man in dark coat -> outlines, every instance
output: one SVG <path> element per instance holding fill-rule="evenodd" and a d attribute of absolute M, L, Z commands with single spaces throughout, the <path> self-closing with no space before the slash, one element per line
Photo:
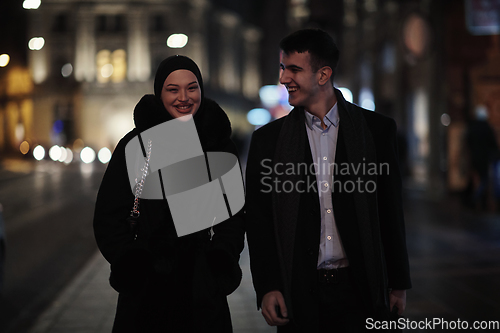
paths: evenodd
<path fill-rule="evenodd" d="M 399 173 L 395 122 L 389 118 L 346 102 L 339 90 L 333 88 L 333 77 L 338 59 L 338 49 L 329 35 L 321 30 L 305 29 L 292 34 L 281 41 L 280 83 L 285 85 L 289 93 L 289 103 L 295 107 L 288 115 L 256 130 L 252 137 L 246 172 L 246 224 L 253 280 L 258 306 L 269 325 L 278 326 L 278 332 L 359 332 L 366 328 L 367 318 L 389 319 L 390 309 L 402 314 L 406 301 L 406 289 L 411 288 L 401 196 L 401 178 Z"/>

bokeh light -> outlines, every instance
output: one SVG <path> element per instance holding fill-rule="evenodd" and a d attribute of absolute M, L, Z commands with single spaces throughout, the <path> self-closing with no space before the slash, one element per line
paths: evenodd
<path fill-rule="evenodd" d="M 78 152 L 82 150 L 84 146 L 84 143 L 82 139 L 81 138 L 77 138 L 73 143 L 73 150 L 77 151 Z"/>
<path fill-rule="evenodd" d="M 23 3 L 23 8 L 26 9 L 38 9 L 41 4 L 41 0 L 25 0 Z"/>
<path fill-rule="evenodd" d="M 173 34 L 169 36 L 167 40 L 167 46 L 171 48 L 182 48 L 187 44 L 188 40 L 188 36 L 184 34 Z"/>
<path fill-rule="evenodd" d="M 113 73 L 113 65 L 109 64 L 105 64 L 101 69 L 101 73 L 102 77 L 107 78 L 111 77 L 111 76 Z"/>
<path fill-rule="evenodd" d="M 249 111 L 247 115 L 247 120 L 248 120 L 250 124 L 257 126 L 264 125 L 268 123 L 271 119 L 271 115 L 268 110 L 261 108 L 257 108 Z"/>
<path fill-rule="evenodd" d="M 1 54 L 0 57 L 0 67 L 4 67 L 7 66 L 10 61 L 10 56 L 7 54 Z"/>
<path fill-rule="evenodd" d="M 54 145 L 49 150 L 49 157 L 54 161 L 58 161 L 61 156 L 61 147 Z"/>
<path fill-rule="evenodd" d="M 375 103 L 370 99 L 363 99 L 361 103 L 361 107 L 368 110 L 373 111 L 375 111 Z"/>
<path fill-rule="evenodd" d="M 443 126 L 447 126 L 446 127 L 450 125 L 451 123 L 451 118 L 447 113 L 443 113 L 445 114 L 442 114 L 440 119 Z"/>
<path fill-rule="evenodd" d="M 95 160 L 96 156 L 95 152 L 92 148 L 88 147 L 84 147 L 80 153 L 80 159 L 86 164 L 92 163 Z"/>
<path fill-rule="evenodd" d="M 73 66 L 69 63 L 68 63 L 62 66 L 61 73 L 63 77 L 68 77 L 72 74 L 73 70 Z"/>
<path fill-rule="evenodd" d="M 45 41 L 43 37 L 35 37 L 31 38 L 28 44 L 29 49 L 32 50 L 41 50 L 43 47 L 45 43 Z"/>
<path fill-rule="evenodd" d="M 361 107 L 371 111 L 375 111 L 374 95 L 371 89 L 365 87 L 360 90 L 360 94 L 359 98 L 360 104 Z"/>
<path fill-rule="evenodd" d="M 27 141 L 23 141 L 20 145 L 20 150 L 23 155 L 26 155 L 28 153 L 30 146 L 28 142 Z"/>
<path fill-rule="evenodd" d="M 98 151 L 98 158 L 100 162 L 104 164 L 108 163 L 111 158 L 112 155 L 110 150 L 106 147 L 103 148 Z"/>
<path fill-rule="evenodd" d="M 265 107 L 270 108 L 274 107 L 280 103 L 280 87 L 276 85 L 268 85 L 261 87 L 259 91 L 259 96 L 261 100 L 261 101 Z"/>
<path fill-rule="evenodd" d="M 33 153 L 34 158 L 39 161 L 43 159 L 45 156 L 45 149 L 40 145 L 38 145 L 38 146 L 34 148 Z"/>
<path fill-rule="evenodd" d="M 353 95 L 350 89 L 343 87 L 339 87 L 338 89 L 340 90 L 345 100 L 351 103 L 353 102 Z"/>
<path fill-rule="evenodd" d="M 66 150 L 66 157 L 64 161 L 65 164 L 70 164 L 73 160 L 73 153 L 71 149 L 69 148 L 64 149 Z"/>
<path fill-rule="evenodd" d="M 52 129 L 54 133 L 58 134 L 62 132 L 64 128 L 64 124 L 62 120 L 56 120 L 53 125 L 53 127 Z"/>
<path fill-rule="evenodd" d="M 64 162 L 66 160 L 67 156 L 67 149 L 64 147 L 60 147 L 60 152 L 61 152 L 60 156 L 58 160 L 60 162 Z"/>

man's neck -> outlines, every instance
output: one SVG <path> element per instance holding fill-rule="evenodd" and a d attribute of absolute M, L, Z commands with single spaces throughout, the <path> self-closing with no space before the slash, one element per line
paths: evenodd
<path fill-rule="evenodd" d="M 323 98 L 318 98 L 318 102 L 312 105 L 308 108 L 306 108 L 306 111 L 315 116 L 321 120 L 321 124 L 323 129 L 326 129 L 326 126 L 324 122 L 324 118 L 326 115 L 331 109 L 335 104 L 337 100 L 336 96 L 333 90 L 332 93 L 327 95 Z"/>

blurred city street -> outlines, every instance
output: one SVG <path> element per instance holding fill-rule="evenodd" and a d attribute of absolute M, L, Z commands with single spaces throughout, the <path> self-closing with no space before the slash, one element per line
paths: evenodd
<path fill-rule="evenodd" d="M 10 329 L 4 326 L 2 332 L 58 333 L 63 332 L 110 332 L 114 316 L 117 294 L 108 284 L 109 266 L 96 249 L 92 233 L 93 202 L 104 167 L 97 163 L 81 166 L 94 167 L 93 171 L 81 169 L 78 164 L 65 165 L 48 162 L 11 162 L 5 164 L 0 173 L 3 185 L 0 191 L 0 200 L 3 204 L 8 238 L 6 276 L 2 305 L 2 324 L 10 323 Z M 500 321 L 500 291 L 496 286 L 500 278 L 500 215 L 493 213 L 479 213 L 463 207 L 457 197 L 449 197 L 439 200 L 432 200 L 416 189 L 405 189 L 405 213 L 413 287 L 407 294 L 408 302 L 405 316 L 412 321 L 430 320 L 437 318 L 450 321 L 468 321 L 471 326 L 474 320 Z M 273 328 L 268 327 L 260 313 L 256 311 L 255 298 L 249 270 L 248 253 L 246 247 L 240 260 L 244 275 L 242 284 L 229 298 L 234 330 L 238 333 L 273 332 Z M 18 171 L 11 171 L 14 163 Z"/>
<path fill-rule="evenodd" d="M 102 176 L 103 165 L 82 165 L 82 167 L 101 168 L 97 171 L 81 170 L 79 164 L 66 165 L 50 161 L 4 160 L 0 169 L 0 202 L 3 206 L 3 213 L 6 242 L 5 276 L 0 305 L 0 332 L 24 332 L 42 310 L 46 308 L 59 292 L 88 260 L 96 250 L 92 227 L 92 218 L 96 193 Z"/>
<path fill-rule="evenodd" d="M 406 233 L 413 288 L 407 292 L 406 318 L 416 324 L 434 320 L 466 323 L 470 331 L 475 321 L 483 330 L 489 322 L 500 331 L 500 176 L 500 0 L 262 0 L 236 1 L 228 0 L 145 1 L 21 0 L 0 2 L 0 333 L 61 333 L 111 332 L 118 294 L 108 285 L 109 265 L 98 252 L 92 226 L 96 196 L 105 168 L 119 140 L 136 125 L 143 100 L 157 91 L 156 77 L 163 60 L 176 54 L 192 58 L 201 73 L 198 82 L 201 94 L 217 103 L 231 122 L 232 139 L 238 149 L 241 165 L 244 172 L 251 134 L 258 128 L 289 114 L 291 103 L 309 110 L 303 102 L 295 103 L 293 97 L 312 90 L 283 81 L 287 52 L 280 53 L 280 40 L 299 29 L 321 29 L 333 38 L 340 52 L 322 60 L 314 55 L 299 76 L 320 73 L 315 67 L 330 68 L 331 82 L 346 101 L 394 120 L 403 187 Z M 273 332 L 258 311 L 249 268 L 248 248 L 241 255 L 243 282 L 229 299 L 235 333 Z M 206 121 L 216 119 L 201 111 L 202 125 L 195 126 L 229 136 L 229 128 L 225 131 Z M 167 111 L 162 92 L 157 94 L 162 100 L 154 118 Z M 421 325 L 407 332 L 431 331 L 427 325 Z M 209 103 L 195 103 L 203 110 Z"/>

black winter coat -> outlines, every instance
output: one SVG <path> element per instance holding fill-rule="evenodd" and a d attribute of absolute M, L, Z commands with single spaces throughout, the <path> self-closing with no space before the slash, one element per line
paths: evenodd
<path fill-rule="evenodd" d="M 138 238 L 134 240 L 127 220 L 133 205 L 134 197 L 129 183 L 125 155 L 125 146 L 137 134 L 168 119 L 168 114 L 153 95 L 145 95 L 133 111 L 136 128 L 122 138 L 115 149 L 98 192 L 94 218 L 94 232 L 100 250 L 111 265 L 110 283 L 119 293 L 119 298 L 113 332 L 233 332 L 226 296 L 237 288 L 241 280 L 241 271 L 238 262 L 244 243 L 243 209 L 228 220 L 214 226 L 215 233 L 211 241 L 208 229 L 179 238 L 177 237 L 171 214 L 166 200 L 140 200 L 140 215 L 138 223 Z M 222 151 L 237 154 L 235 146 L 230 139 L 231 129 L 229 120 L 223 110 L 214 102 L 205 98 L 194 119 L 204 151 Z"/>

